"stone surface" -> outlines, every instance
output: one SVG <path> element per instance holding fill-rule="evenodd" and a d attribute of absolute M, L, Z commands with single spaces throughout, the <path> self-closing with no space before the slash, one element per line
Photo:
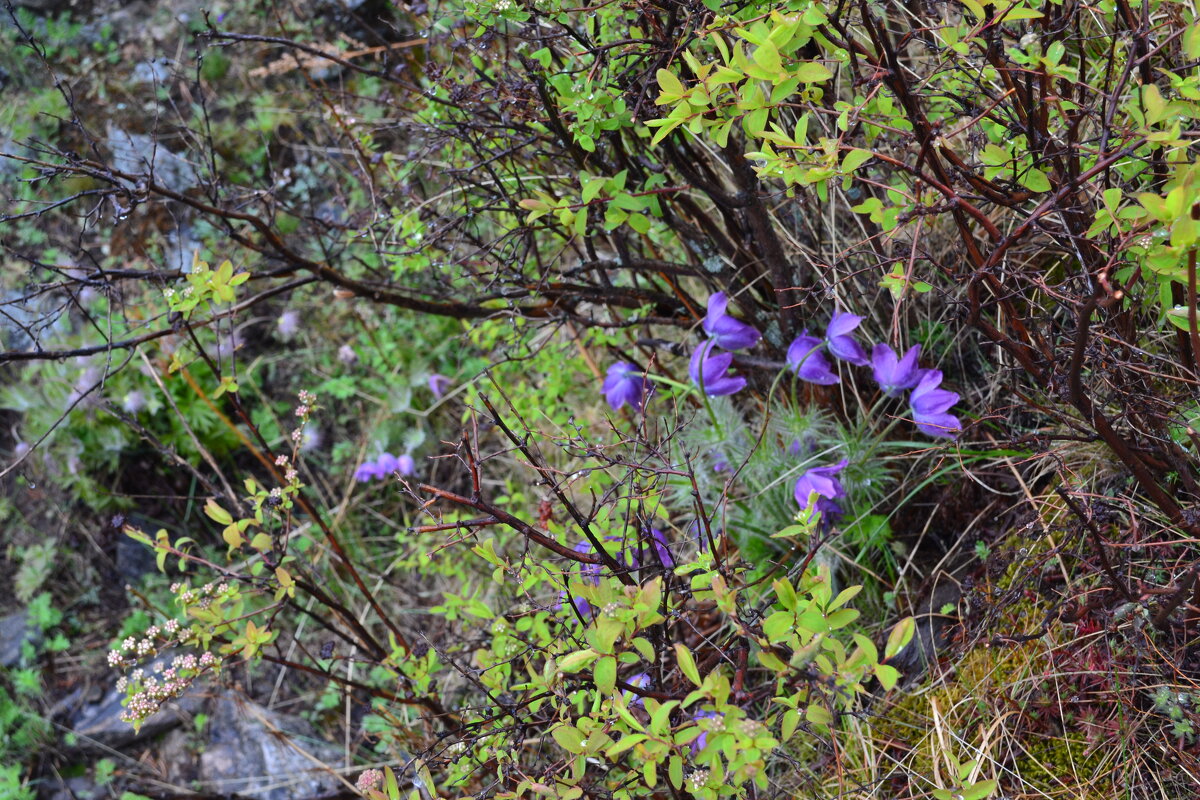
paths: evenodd
<path fill-rule="evenodd" d="M 162 143 L 158 143 L 150 136 L 128 132 L 110 121 L 107 126 L 107 145 L 112 154 L 112 165 L 120 171 L 134 175 L 148 175 L 152 170 L 154 182 L 170 190 L 182 193 L 198 183 L 199 178 L 193 166 L 184 158 L 168 150 Z"/>
<path fill-rule="evenodd" d="M 22 643 L 37 638 L 37 631 L 29 625 L 28 613 L 23 610 L 0 618 L 0 666 L 7 667 L 14 667 L 20 660 Z"/>
<path fill-rule="evenodd" d="M 301 718 L 274 712 L 231 690 L 207 699 L 202 710 L 209 717 L 200 734 L 179 730 L 171 731 L 157 750 L 167 780 L 176 785 L 185 785 L 209 796 L 233 796 L 258 800 L 319 800 L 344 794 L 347 788 L 325 765 L 338 766 L 344 754 L 341 747 L 315 738 L 309 724 Z"/>
<path fill-rule="evenodd" d="M 84 749 L 107 748 L 120 749 L 138 740 L 160 734 L 178 726 L 199 711 L 203 702 L 202 689 L 195 686 L 181 697 L 167 704 L 159 711 L 147 719 L 138 731 L 121 719 L 123 693 L 117 691 L 114 684 L 100 691 L 100 697 L 94 702 L 85 701 L 70 717 L 71 728 L 79 737 L 79 745 Z M 159 658 L 169 662 L 173 654 Z"/>

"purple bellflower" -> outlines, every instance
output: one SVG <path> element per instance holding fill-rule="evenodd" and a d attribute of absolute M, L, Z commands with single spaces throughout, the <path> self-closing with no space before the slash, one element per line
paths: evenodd
<path fill-rule="evenodd" d="M 718 292 L 710 296 L 707 307 L 707 313 L 703 323 L 703 329 L 716 344 L 725 350 L 739 350 L 753 346 L 761 337 L 760 332 L 748 324 L 739 321 L 726 313 L 728 300 L 724 292 Z"/>
<path fill-rule="evenodd" d="M 374 479 L 385 479 L 392 474 L 411 475 L 415 469 L 415 463 L 411 456 L 406 454 L 396 457 L 389 453 L 383 453 L 374 461 L 365 462 L 359 466 L 355 472 L 354 477 L 358 482 L 367 482 Z"/>
<path fill-rule="evenodd" d="M 668 547 L 668 542 L 663 532 L 656 528 L 650 528 L 650 541 L 662 565 L 668 569 L 675 566 L 675 561 Z M 636 554 L 634 560 L 636 567 Z"/>
<path fill-rule="evenodd" d="M 697 348 L 690 361 L 689 372 L 692 382 L 703 390 L 709 396 L 719 396 L 732 395 L 745 387 L 747 382 L 744 377 L 726 374 L 733 359 L 731 352 L 718 355 L 710 355 L 716 340 L 710 340 Z"/>
<path fill-rule="evenodd" d="M 427 383 L 432 393 L 436 399 L 441 399 L 448 387 L 453 383 L 452 379 L 444 375 L 435 373 L 428 376 Z"/>
<path fill-rule="evenodd" d="M 846 492 L 837 477 L 838 473 L 847 466 L 848 460 L 844 459 L 833 466 L 811 468 L 799 477 L 795 485 L 794 495 L 802 511 L 809 509 L 813 495 L 816 495 L 815 510 L 825 515 L 839 515 L 843 512 L 836 500 L 845 496 Z"/>
<path fill-rule="evenodd" d="M 653 682 L 651 676 L 645 672 L 640 672 L 630 677 L 626 682 L 633 687 L 640 689 L 648 689 L 652 687 Z M 644 701 L 642 697 L 632 692 L 626 692 L 624 697 L 628 698 L 628 704 L 639 708 L 644 707 Z"/>
<path fill-rule="evenodd" d="M 640 372 L 636 366 L 628 362 L 617 362 L 610 366 L 602 386 L 602 390 L 609 405 L 615 411 L 627 404 L 635 411 L 640 410 L 650 388 L 648 379 Z"/>
<path fill-rule="evenodd" d="M 821 340 L 811 335 L 805 330 L 802 334 L 794 339 L 787 352 L 787 365 L 795 371 L 800 379 L 812 383 L 823 385 L 831 385 L 839 382 L 839 377 L 832 372 L 829 362 L 820 350 Z"/>
<path fill-rule="evenodd" d="M 372 480 L 384 477 L 384 473 L 380 471 L 375 463 L 369 461 L 361 464 L 356 470 L 354 474 L 355 480 L 361 482 L 368 482 Z"/>
<path fill-rule="evenodd" d="M 668 569 L 675 567 L 675 560 L 668 547 L 669 543 L 664 533 L 656 528 L 650 528 L 649 535 L 650 544 L 656 552 L 659 562 Z M 642 566 L 639 556 L 639 545 L 635 542 L 625 549 L 615 553 L 614 557 L 617 561 L 630 569 L 638 569 Z M 578 574 L 582 580 L 595 586 L 599 585 L 603 568 L 601 564 L 579 563 L 577 567 Z M 578 596 L 573 599 L 574 606 L 585 619 L 590 618 L 593 608 L 587 600 Z M 585 539 L 575 545 L 574 551 L 583 554 L 594 553 L 591 543 Z M 620 542 L 620 536 L 608 536 L 604 538 L 608 542 Z M 646 566 L 657 566 L 657 562 L 652 557 L 646 559 Z M 566 599 L 567 593 L 562 591 L 560 602 Z"/>
<path fill-rule="evenodd" d="M 721 721 L 713 725 L 714 730 L 721 730 L 723 727 L 723 715 L 713 711 L 702 710 L 693 715 L 692 720 L 698 722 L 704 719 L 712 719 Z M 691 751 L 693 755 L 698 753 L 704 749 L 707 743 L 707 735 L 709 731 L 705 730 L 691 743 Z"/>
<path fill-rule="evenodd" d="M 961 430 L 961 424 L 958 418 L 947 412 L 960 399 L 957 393 L 938 388 L 943 377 L 940 370 L 931 369 L 922 371 L 918 384 L 911 393 L 910 402 L 914 421 L 922 432 L 932 436 L 954 439 Z"/>
<path fill-rule="evenodd" d="M 829 352 L 839 359 L 860 366 L 866 366 L 869 361 L 861 345 L 850 335 L 860 324 L 863 317 L 845 312 L 835 311 L 826 331 L 826 341 Z"/>
<path fill-rule="evenodd" d="M 920 370 L 918 364 L 920 345 L 914 345 L 900 359 L 888 344 L 880 343 L 874 346 L 871 361 L 874 372 L 874 377 L 883 393 L 891 397 L 899 397 L 903 391 L 915 387 L 920 377 Z"/>
<path fill-rule="evenodd" d="M 598 586 L 600 582 L 601 564 L 593 564 L 579 563 L 578 568 L 581 578 L 585 581 Z M 585 619 L 589 619 L 593 608 L 588 601 L 581 597 L 573 597 L 573 604 L 581 616 Z M 577 544 L 573 549 L 579 553 L 584 554 L 593 552 L 591 544 L 585 539 Z M 565 590 L 562 597 L 566 597 Z"/>

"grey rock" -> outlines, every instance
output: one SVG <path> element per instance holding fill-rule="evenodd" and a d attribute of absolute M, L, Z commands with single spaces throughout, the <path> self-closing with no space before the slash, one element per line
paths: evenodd
<path fill-rule="evenodd" d="M 80 776 L 67 779 L 61 782 L 56 781 L 54 785 L 43 787 L 43 797 L 48 797 L 52 800 L 99 800 L 108 796 L 107 792 L 102 788 L 98 786 L 88 776 Z"/>
<path fill-rule="evenodd" d="M 38 13 L 49 14 L 56 14 L 68 10 L 77 5 L 76 0 L 18 0 L 13 4 L 19 8 L 24 8 Z"/>
<path fill-rule="evenodd" d="M 147 174 L 153 169 L 154 182 L 180 194 L 200 182 L 195 168 L 184 158 L 172 152 L 160 143 L 156 144 L 151 136 L 131 133 L 110 122 L 107 126 L 107 145 L 113 156 L 113 166 L 123 172 L 136 175 Z"/>
<path fill-rule="evenodd" d="M 189 226 L 185 225 L 168 232 L 164 255 L 163 267 L 168 270 L 178 270 L 184 273 L 191 273 L 194 254 L 203 249 L 203 245 L 195 235 Z"/>
<path fill-rule="evenodd" d="M 210 718 L 199 735 L 176 729 L 166 736 L 158 749 L 166 779 L 176 785 L 186 785 L 206 795 L 231 796 L 256 800 L 318 800 L 343 795 L 346 787 L 326 765 L 338 765 L 343 757 L 342 747 L 315 738 L 311 726 L 301 718 L 274 712 L 231 690 L 209 699 L 203 708 Z"/>
<path fill-rule="evenodd" d="M 165 59 L 152 59 L 135 64 L 131 76 L 131 81 L 136 84 L 153 84 L 157 85 L 164 84 L 171 76 L 171 70 Z"/>
<path fill-rule="evenodd" d="M 144 576 L 157 572 L 155 550 L 118 531 L 116 539 L 116 566 L 121 581 L 127 585 L 137 586 Z M 158 528 L 155 523 L 138 515 L 131 515 L 127 521 L 133 527 L 152 533 Z"/>
<path fill-rule="evenodd" d="M 135 731 L 134 727 L 120 718 L 124 708 L 121 702 L 125 695 L 114 687 L 101 690 L 99 699 L 83 705 L 72 714 L 69 721 L 72 729 L 79 738 L 79 744 L 82 749 L 106 748 L 119 749 L 141 739 L 161 734 L 178 726 L 198 712 L 203 704 L 202 688 L 195 685 L 179 698 L 166 704 L 157 712 L 143 722 L 139 730 Z M 160 656 L 158 660 L 170 661 L 171 655 Z"/>
<path fill-rule="evenodd" d="M 40 634 L 34 627 L 29 624 L 27 611 L 23 610 L 0 618 L 0 666 L 7 667 L 14 666 L 20 661 L 22 646 L 26 641 L 36 641 Z"/>

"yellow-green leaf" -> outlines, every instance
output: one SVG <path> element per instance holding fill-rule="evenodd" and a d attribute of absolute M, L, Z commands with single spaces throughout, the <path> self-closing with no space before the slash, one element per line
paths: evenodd
<path fill-rule="evenodd" d="M 690 651 L 687 647 L 681 644 L 675 644 L 674 647 L 678 664 L 682 673 L 696 686 L 703 684 L 697 667 Z"/>
<path fill-rule="evenodd" d="M 890 659 L 903 649 L 912 640 L 915 630 L 915 619 L 910 616 L 902 620 L 894 626 L 889 635 L 884 652 L 885 659 Z"/>
<path fill-rule="evenodd" d="M 806 62 L 799 65 L 793 73 L 793 77 L 797 78 L 804 83 L 817 83 L 825 81 L 831 78 L 833 74 L 829 69 L 819 62 Z"/>
<path fill-rule="evenodd" d="M 230 524 L 222 531 L 222 536 L 224 540 L 231 548 L 239 549 L 244 545 L 245 540 L 241 533 L 237 524 Z"/>
<path fill-rule="evenodd" d="M 220 506 L 216 502 L 213 498 L 209 498 L 204 508 L 204 512 L 209 518 L 222 525 L 228 525 L 232 523 L 233 519 L 231 514 Z"/>
<path fill-rule="evenodd" d="M 663 104 L 671 99 L 676 99 L 680 97 L 685 93 L 686 89 L 676 75 L 665 69 L 659 69 L 656 74 L 658 83 L 662 90 L 662 94 L 657 103 Z"/>

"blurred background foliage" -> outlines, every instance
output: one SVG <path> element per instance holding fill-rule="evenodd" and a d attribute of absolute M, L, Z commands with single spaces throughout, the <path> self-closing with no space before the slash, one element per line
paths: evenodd
<path fill-rule="evenodd" d="M 338 743 L 327 794 L 349 790 L 360 770 L 387 766 L 399 781 L 360 791 L 410 796 L 1150 797 L 1195 792 L 1199 615 L 1196 248 L 1200 231 L 1195 140 L 1200 34 L 1193 6 L 1171 0 L 1012 3 L 628 2 L 580 6 L 555 0 L 425 3 L 8 3 L 0 35 L 0 247 L 0 522 L 5 532 L 5 668 L 0 711 L 0 796 L 168 796 L 216 785 L 174 763 L 99 759 L 81 738 L 83 709 L 122 674 L 104 654 L 179 613 L 199 642 L 225 646 L 212 697 L 234 690 L 257 708 L 301 710 L 315 738 Z M 959 394 L 964 433 L 949 445 L 919 436 L 860 369 L 823 388 L 781 374 L 789 341 L 806 330 L 819 335 L 836 308 L 863 316 L 862 340 L 911 347 Z M 685 385 L 707 298 L 720 290 L 764 341 L 733 361 L 748 389 L 705 401 Z M 797 518 L 796 478 L 845 457 L 845 517 L 834 527 Z M 599 386 L 614 361 L 629 361 L 657 381 L 644 414 L 605 408 Z M 414 474 L 356 484 L 355 468 L 386 453 L 414 458 Z M 211 582 L 230 582 L 212 616 L 181 598 Z M 505 514 L 570 551 L 609 559 L 595 567 L 547 550 Z M 887 653 L 890 630 L 912 617 L 912 644 Z M 116 749 L 165 754 L 170 732 Z M 202 750 L 207 723 L 192 721 L 187 746 Z M 251 519 L 240 547 L 221 529 Z M 659 530 L 674 564 L 652 556 Z M 298 422 L 299 391 L 319 398 Z"/>

